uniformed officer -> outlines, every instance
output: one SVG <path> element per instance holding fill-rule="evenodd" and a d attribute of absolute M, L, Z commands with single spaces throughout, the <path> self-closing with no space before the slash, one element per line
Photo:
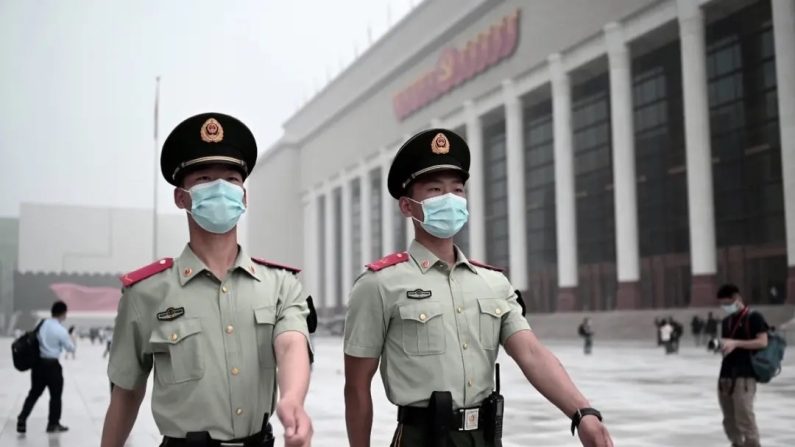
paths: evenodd
<path fill-rule="evenodd" d="M 572 420 L 571 431 L 578 427 L 580 440 L 587 446 L 612 446 L 612 441 L 597 412 L 576 388 L 555 356 L 538 341 L 525 319 L 520 297 L 499 269 L 468 259 L 453 243 L 453 237 L 467 221 L 465 183 L 469 176 L 470 155 L 467 144 L 461 137 L 446 129 L 431 129 L 415 135 L 402 146 L 392 164 L 388 177 L 388 191 L 398 201 L 402 214 L 413 219 L 416 236 L 408 251 L 391 255 L 368 265 L 367 270 L 356 282 L 351 293 L 344 336 L 346 420 L 351 447 L 369 446 L 372 421 L 371 381 L 381 360 L 381 373 L 388 399 L 398 407 L 398 424 L 391 446 L 501 446 L 501 398 L 494 390 L 495 363 L 500 345 L 504 346 L 533 385 Z"/>
<path fill-rule="evenodd" d="M 164 143 L 161 158 L 161 172 L 174 189 L 175 205 L 187 212 L 190 241 L 177 259 L 165 258 L 122 277 L 124 287 L 116 321 L 108 370 L 109 378 L 114 386 L 102 434 L 103 447 L 121 447 L 130 433 L 145 392 L 147 378 L 154 365 L 152 411 L 159 430 L 165 436 L 161 446 L 215 446 L 224 445 L 273 446 L 273 438 L 268 420 L 275 408 L 285 430 L 286 446 L 308 446 L 312 433 L 311 422 L 303 407 L 309 381 L 308 314 L 307 295 L 294 275 L 299 271 L 249 256 L 237 242 L 237 221 L 248 205 L 244 182 L 257 160 L 256 142 L 250 130 L 238 119 L 219 113 L 205 113 L 186 119 L 173 130 Z M 279 385 L 279 399 L 276 405 L 276 381 Z"/>

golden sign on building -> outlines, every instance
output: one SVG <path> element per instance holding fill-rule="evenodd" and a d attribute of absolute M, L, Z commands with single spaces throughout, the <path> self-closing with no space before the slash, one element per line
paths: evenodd
<path fill-rule="evenodd" d="M 503 18 L 488 29 L 469 41 L 461 48 L 450 47 L 442 51 L 435 68 L 423 73 L 413 82 L 394 96 L 393 105 L 396 116 L 401 121 L 453 89 L 511 56 L 518 45 L 520 9 Z"/>

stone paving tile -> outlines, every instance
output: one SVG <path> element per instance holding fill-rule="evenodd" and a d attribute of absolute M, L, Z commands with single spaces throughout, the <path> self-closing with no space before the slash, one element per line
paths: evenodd
<path fill-rule="evenodd" d="M 615 342 L 600 345 L 597 340 L 594 356 L 583 357 L 579 346 L 568 342 L 551 342 L 550 346 L 567 368 L 578 385 L 604 414 L 617 446 L 640 447 L 692 446 L 697 447 L 728 446 L 720 424 L 721 418 L 716 396 L 716 377 L 721 358 L 694 347 L 684 347 L 680 355 L 666 357 L 662 351 L 643 344 Z M 45 434 L 48 393 L 42 396 L 28 422 L 28 434 L 20 438 L 15 432 L 15 420 L 29 387 L 29 374 L 16 373 L 7 354 L 0 358 L 0 446 L 63 447 L 98 445 L 109 394 L 101 346 L 84 343 L 79 346 L 78 360 L 62 361 L 65 371 L 64 410 L 63 423 L 71 428 L 69 432 L 56 435 Z M 568 420 L 532 388 L 509 358 L 502 356 L 503 392 L 506 396 L 505 447 L 539 446 L 551 447 L 580 445 L 568 434 Z M 317 447 L 334 447 L 346 445 L 343 398 L 342 351 L 340 338 L 316 338 L 317 359 L 307 405 L 314 422 L 316 435 L 313 445 Z M 759 387 L 756 409 L 764 447 L 795 447 L 795 426 L 792 422 L 792 411 L 795 401 L 795 359 L 790 351 L 785 361 L 784 372 L 773 383 Z M 387 446 L 395 426 L 395 409 L 384 396 L 379 375 L 375 377 L 373 385 L 375 411 L 373 437 L 373 446 Z M 128 447 L 157 446 L 160 436 L 152 418 L 148 396 L 142 407 Z M 8 354 L 10 339 L 0 339 L 0 349 Z M 275 430 L 280 434 L 281 428 L 276 421 Z"/>

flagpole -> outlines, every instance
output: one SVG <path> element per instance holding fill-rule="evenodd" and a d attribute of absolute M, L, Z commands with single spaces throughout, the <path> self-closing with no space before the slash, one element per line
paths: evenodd
<path fill-rule="evenodd" d="M 159 175 L 159 157 L 158 134 L 159 94 L 160 88 L 160 76 L 156 76 L 156 84 L 154 108 L 154 159 L 153 182 L 153 211 L 152 216 L 153 222 L 152 255 L 153 260 L 157 258 L 158 230 L 158 218 L 157 214 L 158 202 L 158 190 L 157 186 Z"/>

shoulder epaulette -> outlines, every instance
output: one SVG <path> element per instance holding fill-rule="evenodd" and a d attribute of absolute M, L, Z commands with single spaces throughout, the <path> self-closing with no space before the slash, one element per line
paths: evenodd
<path fill-rule="evenodd" d="M 406 252 L 398 252 L 386 256 L 365 266 L 370 270 L 376 272 L 388 267 L 389 267 L 405 262 L 409 260 L 409 254 Z"/>
<path fill-rule="evenodd" d="M 129 287 L 156 274 L 171 268 L 173 264 L 173 258 L 164 258 L 122 276 L 120 279 L 124 287 Z"/>
<path fill-rule="evenodd" d="M 273 268 L 285 270 L 295 274 L 301 273 L 301 269 L 294 267 L 273 262 L 259 258 L 252 257 L 251 259 L 256 263 L 265 266 Z"/>
<path fill-rule="evenodd" d="M 503 272 L 505 270 L 502 268 L 490 265 L 474 260 L 470 259 L 469 262 L 473 265 L 483 268 L 499 272 Z"/>

